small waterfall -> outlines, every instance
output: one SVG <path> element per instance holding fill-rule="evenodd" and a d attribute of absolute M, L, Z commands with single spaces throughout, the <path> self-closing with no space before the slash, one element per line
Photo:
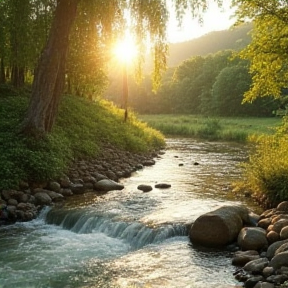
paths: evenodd
<path fill-rule="evenodd" d="M 112 219 L 116 217 L 105 215 L 97 215 L 94 211 L 78 210 L 52 209 L 47 214 L 46 219 L 46 223 L 60 226 L 65 229 L 81 234 L 96 233 L 103 233 L 110 237 L 121 239 L 128 242 L 131 245 L 132 249 L 138 249 L 153 243 L 160 243 L 169 238 L 180 236 L 186 236 L 188 232 L 186 226 L 182 224 L 167 224 L 155 227 L 149 227 L 140 222 L 128 222 L 117 219 Z"/>

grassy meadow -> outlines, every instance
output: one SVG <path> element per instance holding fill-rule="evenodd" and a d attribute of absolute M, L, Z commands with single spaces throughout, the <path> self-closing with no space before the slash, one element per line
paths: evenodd
<path fill-rule="evenodd" d="M 138 118 L 143 121 L 148 123 L 152 127 L 162 132 L 166 136 L 173 136 L 192 137 L 202 139 L 215 140 L 230 141 L 245 142 L 249 136 L 262 134 L 269 135 L 275 133 L 275 128 L 281 124 L 281 118 L 276 117 L 262 118 L 242 117 L 244 118 L 237 117 L 233 118 L 233 117 L 226 118 L 222 117 L 214 117 L 216 118 L 191 115 L 176 115 L 139 115 Z"/>

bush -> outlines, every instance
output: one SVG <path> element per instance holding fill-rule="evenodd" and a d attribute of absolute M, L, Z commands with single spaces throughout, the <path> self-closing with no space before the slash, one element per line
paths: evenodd
<path fill-rule="evenodd" d="M 250 141 L 256 145 L 250 154 L 249 161 L 243 165 L 244 167 L 244 181 L 240 183 L 247 189 L 248 189 L 257 195 L 266 195 L 270 203 L 277 203 L 288 199 L 288 136 L 281 133 L 276 133 L 275 135 L 256 137 L 251 137 Z"/>

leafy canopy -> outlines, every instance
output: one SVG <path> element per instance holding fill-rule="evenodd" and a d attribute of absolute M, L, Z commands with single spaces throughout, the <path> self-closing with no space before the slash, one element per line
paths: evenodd
<path fill-rule="evenodd" d="M 244 94 L 244 102 L 250 102 L 254 100 L 258 97 L 271 96 L 279 99 L 283 94 L 283 89 L 288 87 L 288 30 L 288 2 L 276 0 L 271 1 L 259 0 L 253 0 L 249 1 L 241 0 L 234 0 L 233 4 L 238 6 L 237 15 L 239 21 L 253 20 L 252 42 L 239 54 L 242 58 L 250 60 L 251 64 L 250 68 L 253 78 L 253 82 L 249 91 Z"/>

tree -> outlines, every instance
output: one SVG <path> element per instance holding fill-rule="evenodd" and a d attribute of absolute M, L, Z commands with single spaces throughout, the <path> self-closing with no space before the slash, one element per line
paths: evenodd
<path fill-rule="evenodd" d="M 77 7 L 81 0 L 57 0 L 57 5 L 48 40 L 39 60 L 34 77 L 31 99 L 23 126 L 22 131 L 26 134 L 34 135 L 36 136 L 51 131 L 56 117 L 61 94 L 64 88 L 66 56 L 70 31 L 76 17 Z M 130 22 L 137 39 L 137 42 L 142 48 L 143 53 L 145 42 L 149 39 L 153 45 L 154 57 L 154 81 L 159 84 L 159 75 L 166 65 L 167 46 L 166 41 L 166 27 L 168 19 L 169 2 L 165 0 L 151 0 L 147 1 L 139 0 L 127 1 L 107 0 L 105 1 L 98 1 L 99 5 L 97 9 L 104 7 L 108 7 L 101 22 L 97 23 L 99 26 L 99 33 L 103 32 L 107 27 L 114 28 L 123 21 L 124 10 L 130 12 Z M 184 12 L 190 9 L 193 16 L 197 16 L 207 9 L 209 0 L 178 0 L 173 2 L 179 20 Z M 216 2 L 221 5 L 222 0 L 214 0 Z M 139 66 L 141 66 L 142 56 Z"/>
<path fill-rule="evenodd" d="M 14 87 L 18 88 L 24 85 L 24 81 L 28 83 L 34 70 L 37 60 L 47 39 L 52 16 L 55 8 L 55 0 L 0 0 L 0 53 L 1 65 L 0 84 L 6 81 L 10 81 Z"/>
<path fill-rule="evenodd" d="M 47 43 L 41 56 L 35 72 L 30 103 L 28 109 L 26 118 L 23 124 L 23 132 L 27 134 L 38 136 L 51 130 L 54 123 L 60 99 L 60 96 L 63 90 L 65 78 L 65 65 L 68 46 L 69 33 L 76 16 L 77 6 L 80 0 L 58 0 L 54 18 Z"/>
<path fill-rule="evenodd" d="M 276 0 L 269 1 L 261 0 L 234 0 L 233 4 L 238 6 L 237 14 L 239 21 L 244 21 L 248 18 L 254 24 L 251 44 L 241 51 L 240 55 L 243 59 L 247 59 L 251 62 L 250 69 L 252 76 L 252 84 L 249 91 L 244 94 L 244 101 L 250 102 L 259 97 L 272 96 L 276 98 L 282 97 L 283 89 L 288 87 L 288 2 Z"/>
<path fill-rule="evenodd" d="M 247 105 L 241 105 L 243 98 L 244 93 L 248 90 L 251 83 L 251 76 L 249 75 L 247 67 L 243 65 L 234 65 L 236 66 L 227 67 L 222 70 L 217 77 L 215 82 L 212 88 L 212 94 L 214 102 L 215 111 L 218 115 L 225 116 L 242 116 L 247 114 L 245 110 Z"/>

